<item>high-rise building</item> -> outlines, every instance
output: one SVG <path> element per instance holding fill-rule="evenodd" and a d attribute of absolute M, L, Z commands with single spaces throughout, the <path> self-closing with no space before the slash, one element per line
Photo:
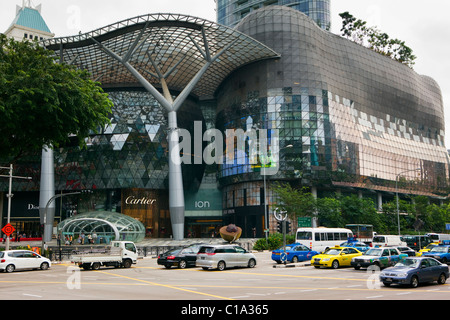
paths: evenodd
<path fill-rule="evenodd" d="M 331 25 L 330 10 L 330 0 L 217 0 L 217 19 L 218 23 L 233 27 L 238 23 L 246 16 L 250 13 L 261 8 L 273 5 L 280 5 L 290 7 L 304 13 L 317 23 L 323 29 L 329 30 Z"/>
<path fill-rule="evenodd" d="M 6 36 L 11 37 L 20 42 L 22 39 L 35 40 L 41 40 L 51 38 L 55 35 L 52 33 L 41 15 L 41 4 L 33 8 L 30 0 L 24 0 L 22 6 L 16 6 L 16 16 L 8 29 L 4 33 Z"/>

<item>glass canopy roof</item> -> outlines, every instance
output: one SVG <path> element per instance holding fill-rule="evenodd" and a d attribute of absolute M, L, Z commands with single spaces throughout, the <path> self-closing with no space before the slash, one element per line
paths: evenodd
<path fill-rule="evenodd" d="M 134 76 L 125 68 L 121 62 L 107 54 L 104 47 L 113 52 L 124 61 L 128 62 L 155 87 L 160 87 L 160 79 L 164 78 L 169 88 L 173 90 L 182 91 L 207 61 L 211 61 L 211 57 L 221 54 L 208 69 L 192 92 L 196 97 L 211 97 L 224 78 L 240 66 L 259 60 L 280 57 L 277 53 L 263 44 L 240 32 L 225 26 L 203 19 L 185 15 L 173 14 L 148 14 L 115 23 L 88 33 L 68 37 L 43 40 L 43 45 L 57 54 L 59 60 L 89 71 L 92 75 L 94 80 L 100 81 L 105 88 L 112 86 L 140 86 Z"/>
<path fill-rule="evenodd" d="M 58 224 L 58 233 L 63 234 L 63 239 L 67 236 L 71 236 L 77 240 L 84 233 L 86 240 L 89 234 L 95 243 L 108 243 L 113 240 L 124 240 L 138 242 L 142 241 L 145 236 L 145 227 L 141 222 L 129 216 L 117 212 L 100 211 L 84 213 L 69 218 Z"/>

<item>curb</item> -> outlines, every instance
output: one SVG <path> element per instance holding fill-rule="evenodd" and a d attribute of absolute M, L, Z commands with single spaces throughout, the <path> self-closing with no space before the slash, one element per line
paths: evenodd
<path fill-rule="evenodd" d="M 281 264 L 273 265 L 273 268 L 287 268 L 304 267 L 311 266 L 311 263 L 292 264 L 292 263 L 290 264 Z"/>

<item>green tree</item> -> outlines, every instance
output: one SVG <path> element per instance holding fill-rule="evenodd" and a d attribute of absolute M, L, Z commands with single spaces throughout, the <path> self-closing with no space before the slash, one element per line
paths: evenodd
<path fill-rule="evenodd" d="M 109 123 L 109 117 L 111 113 L 112 103 L 97 82 L 92 81 L 86 71 L 77 70 L 73 67 L 66 64 L 55 63 L 53 53 L 40 46 L 35 42 L 17 42 L 0 33 L 0 154 L 3 159 L 17 159 L 25 155 L 39 152 L 43 146 L 60 146 L 69 141 L 69 137 L 73 137 L 80 146 L 84 145 L 84 140 L 88 135 Z"/>
<path fill-rule="evenodd" d="M 366 22 L 356 18 L 348 12 L 339 14 L 342 19 L 342 26 L 341 31 L 343 36 L 378 53 L 385 55 L 412 68 L 415 63 L 416 56 L 413 54 L 413 50 L 405 44 L 405 42 L 398 39 L 391 39 L 388 34 L 380 31 L 374 27 L 368 27 Z"/>
<path fill-rule="evenodd" d="M 306 188 L 298 189 L 293 188 L 289 183 L 281 184 L 277 182 L 273 185 L 273 190 L 277 197 L 276 204 L 280 209 L 287 212 L 290 218 L 294 221 L 296 216 L 306 216 L 311 217 L 315 214 L 316 208 L 316 201 L 314 197 Z"/>
<path fill-rule="evenodd" d="M 328 198 L 321 198 L 317 199 L 317 212 L 319 221 L 319 225 L 330 227 L 341 227 L 345 225 L 345 221 L 342 215 L 341 206 L 341 201 L 335 198 L 326 197 Z"/>

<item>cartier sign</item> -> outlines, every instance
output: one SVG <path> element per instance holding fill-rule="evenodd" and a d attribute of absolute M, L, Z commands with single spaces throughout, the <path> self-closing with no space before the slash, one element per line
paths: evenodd
<path fill-rule="evenodd" d="M 145 197 L 139 197 L 139 198 L 135 196 L 129 196 L 125 199 L 125 203 L 129 205 L 151 205 L 155 203 L 156 201 L 156 199 L 152 199 L 144 196 Z"/>

